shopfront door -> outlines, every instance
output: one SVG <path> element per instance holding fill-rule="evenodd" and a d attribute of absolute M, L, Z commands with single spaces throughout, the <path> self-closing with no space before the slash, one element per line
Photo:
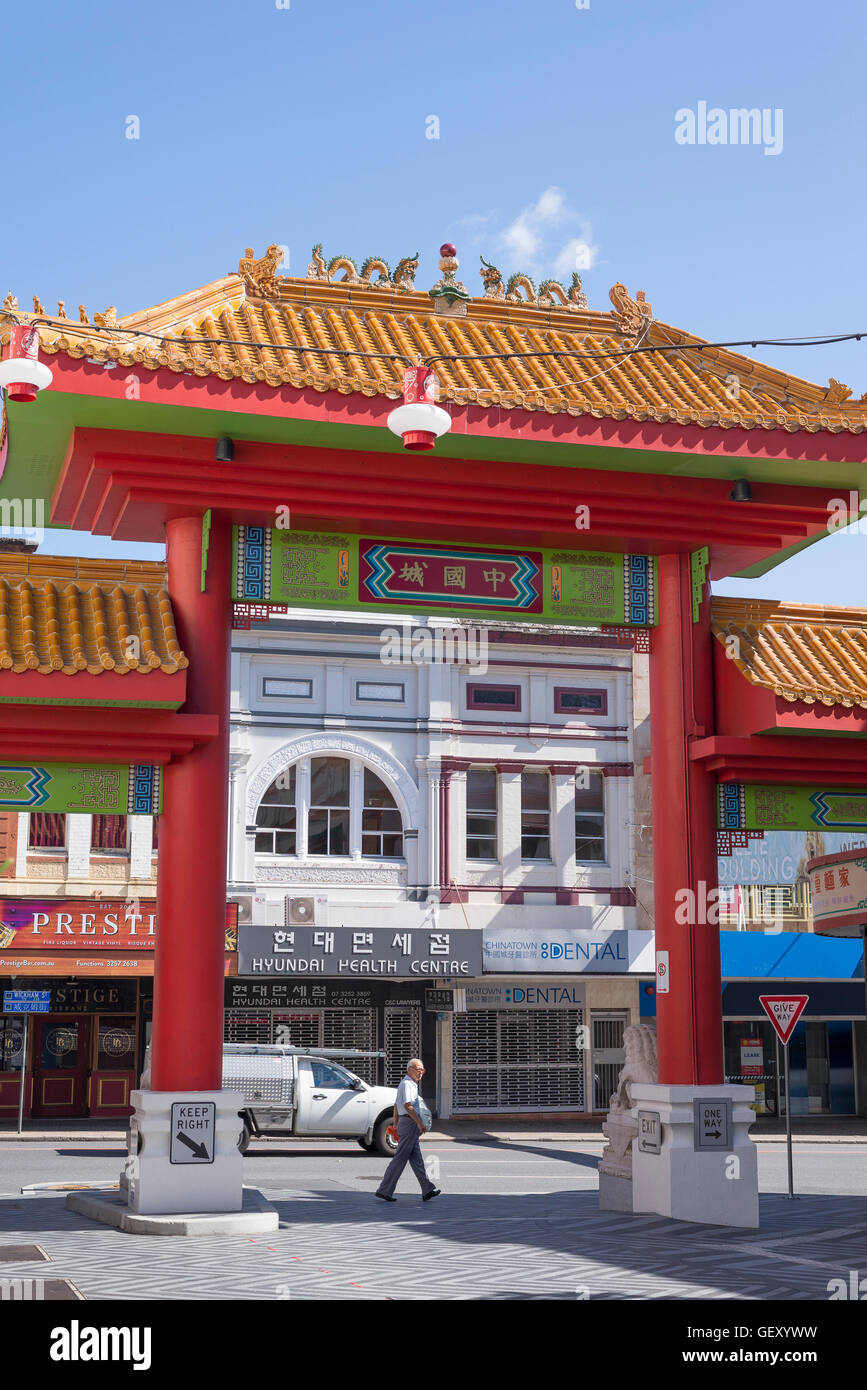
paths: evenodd
<path fill-rule="evenodd" d="M 127 1116 L 131 1113 L 130 1092 L 135 1082 L 136 1024 L 134 1015 L 100 1015 L 96 1021 L 96 1041 L 94 1067 L 90 1080 L 89 1113 L 93 1116 Z"/>
<path fill-rule="evenodd" d="M 85 1015 L 49 1015 L 34 1018 L 33 1074 L 34 1078 L 32 1115 L 39 1118 L 81 1116 L 87 1115 L 87 1083 L 90 1058 L 91 1018 Z"/>

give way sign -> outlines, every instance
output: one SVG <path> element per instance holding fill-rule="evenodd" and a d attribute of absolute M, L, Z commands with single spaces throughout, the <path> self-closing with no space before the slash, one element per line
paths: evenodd
<path fill-rule="evenodd" d="M 760 995 L 759 1000 L 783 1044 L 787 1045 L 796 1024 L 804 1010 L 809 999 L 809 995 Z"/>

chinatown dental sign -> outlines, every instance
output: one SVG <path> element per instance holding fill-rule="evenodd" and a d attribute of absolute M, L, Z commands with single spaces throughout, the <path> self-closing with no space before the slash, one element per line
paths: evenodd
<path fill-rule="evenodd" d="M 435 404 L 438 397 L 438 380 L 432 368 L 421 365 L 405 369 L 403 380 L 403 404 L 392 411 L 387 418 L 388 427 L 393 433 L 402 437 L 404 447 L 409 450 L 420 451 L 434 449 L 437 437 L 449 431 L 451 420 L 447 412 Z"/>
<path fill-rule="evenodd" d="M 14 402 L 25 403 L 34 401 L 39 390 L 46 388 L 52 381 L 53 375 L 50 369 L 38 360 L 38 329 L 30 324 L 12 326 L 7 354 L 0 364 L 0 386 L 6 387 L 9 399 Z"/>

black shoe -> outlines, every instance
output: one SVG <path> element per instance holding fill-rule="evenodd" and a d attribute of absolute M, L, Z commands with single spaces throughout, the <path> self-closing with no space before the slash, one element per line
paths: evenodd
<path fill-rule="evenodd" d="M 376 1191 L 374 1195 L 382 1200 L 389 1202 L 395 1202 L 397 1201 L 396 1197 Z"/>
<path fill-rule="evenodd" d="M 437 1188 L 433 1188 L 428 1192 L 423 1195 L 423 1200 L 427 1201 L 434 1197 L 441 1195 L 441 1190 Z"/>

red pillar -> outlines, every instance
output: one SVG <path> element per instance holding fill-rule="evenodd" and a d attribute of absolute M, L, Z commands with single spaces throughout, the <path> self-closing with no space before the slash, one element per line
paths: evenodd
<path fill-rule="evenodd" d="M 657 995 L 659 1082 L 669 1084 L 718 1084 L 724 1080 L 718 911 L 710 910 L 711 922 L 707 922 L 707 897 L 717 886 L 715 777 L 688 759 L 691 741 L 712 734 L 714 725 L 710 597 L 703 598 L 698 622 L 693 622 L 690 556 L 670 554 L 658 557 L 659 625 L 653 630 L 650 669 L 652 794 L 656 949 L 669 952 L 669 993 Z M 690 922 L 677 921 L 675 915 L 686 916 L 690 901 L 696 906 Z M 682 890 L 691 889 L 692 899 L 685 899 Z"/>
<path fill-rule="evenodd" d="M 219 737 L 165 767 L 158 858 L 157 923 L 151 1084 L 154 1091 L 219 1090 L 222 1083 L 222 1051 L 228 801 L 228 746 L 231 579 L 231 524 L 217 517 L 210 526 L 205 593 L 202 589 L 202 521 L 199 516 L 172 520 L 166 526 L 168 580 L 180 645 L 190 661 L 184 712 L 219 716 Z"/>

